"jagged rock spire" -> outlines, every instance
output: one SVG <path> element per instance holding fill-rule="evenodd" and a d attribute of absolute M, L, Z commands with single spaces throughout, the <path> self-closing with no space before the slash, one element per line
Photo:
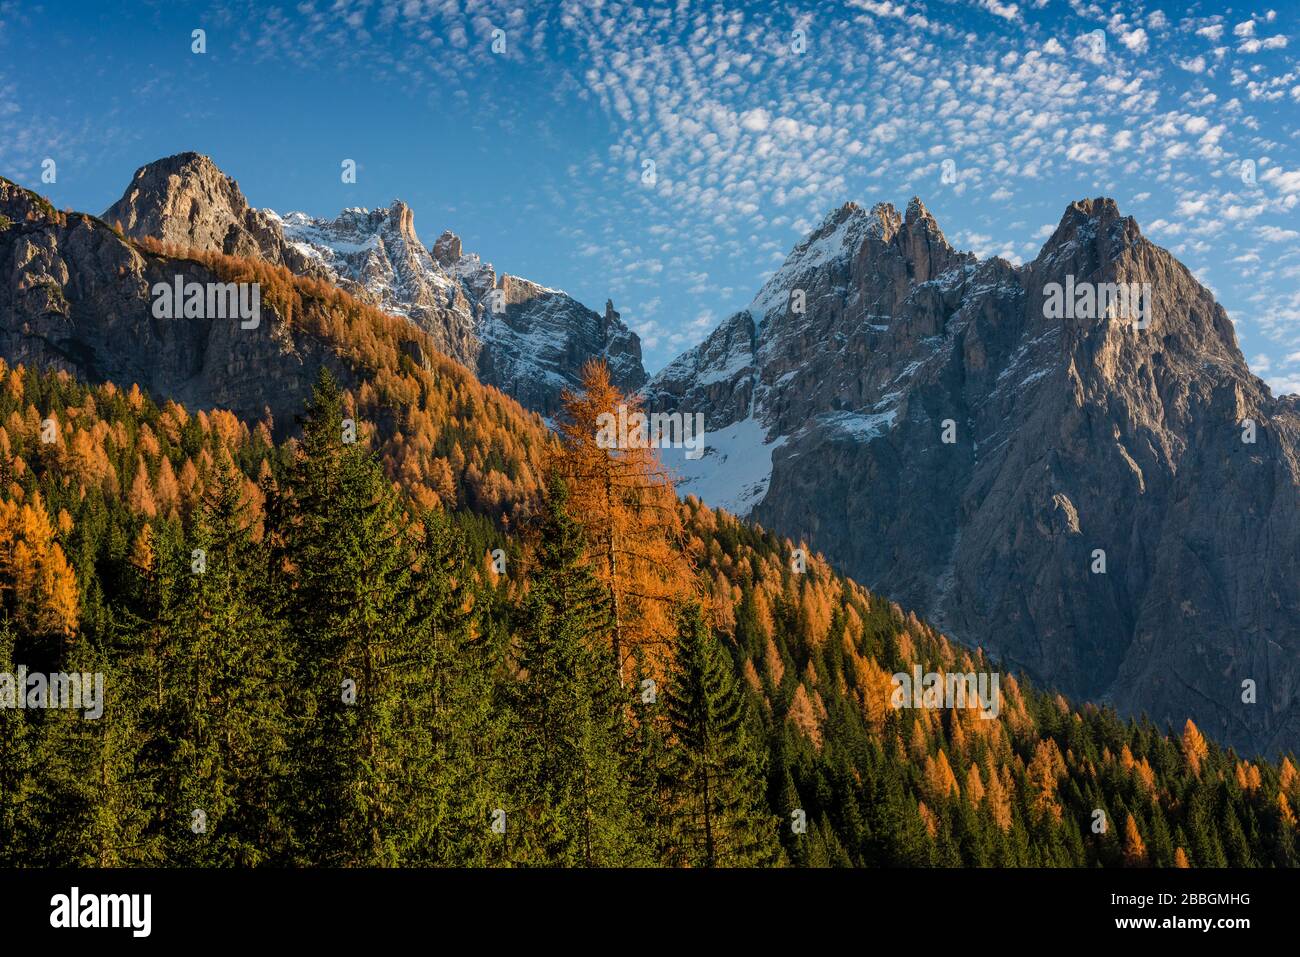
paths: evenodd
<path fill-rule="evenodd" d="M 431 250 L 434 259 L 443 267 L 447 267 L 460 260 L 463 251 L 461 238 L 449 230 L 444 230 L 436 240 Z"/>

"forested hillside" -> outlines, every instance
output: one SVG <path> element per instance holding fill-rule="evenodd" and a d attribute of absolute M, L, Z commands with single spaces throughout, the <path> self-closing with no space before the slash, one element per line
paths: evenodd
<path fill-rule="evenodd" d="M 890 675 L 913 671 L 995 672 L 994 665 L 771 534 L 690 500 L 679 504 L 654 453 L 602 450 L 592 442 L 594 416 L 625 400 L 593 366 L 556 442 L 491 392 L 392 355 L 374 362 L 406 369 L 424 410 L 473 409 L 401 434 L 434 436 L 418 455 L 404 458 L 393 435 L 368 427 L 374 405 L 323 373 L 298 428 L 156 403 L 137 388 L 81 385 L 68 375 L 0 366 L 0 670 L 103 672 L 106 707 L 98 720 L 69 709 L 0 708 L 0 864 L 13 865 L 1057 865 L 1295 865 L 1295 764 L 1248 761 L 1205 740 L 1189 721 L 1177 736 L 1036 690 L 1004 673 L 998 717 L 969 708 L 892 708 Z M 523 453 L 507 468 L 466 450 L 502 447 L 497 422 L 508 422 Z M 517 483 L 508 515 L 481 484 L 493 470 Z"/>

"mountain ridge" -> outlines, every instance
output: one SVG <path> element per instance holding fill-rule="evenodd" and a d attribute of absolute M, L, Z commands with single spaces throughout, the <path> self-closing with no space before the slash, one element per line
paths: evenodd
<path fill-rule="evenodd" d="M 1300 398 L 1278 397 L 1247 367 L 1226 312 L 1181 262 L 1147 239 L 1111 198 L 1073 201 L 1035 259 L 1020 266 L 955 251 L 918 198 L 901 214 L 890 204 L 840 206 L 798 244 L 753 300 L 651 379 L 641 392 L 650 409 L 703 413 L 709 431 L 703 460 L 669 459 L 684 479 L 683 490 L 813 544 L 846 573 L 920 612 L 967 644 L 978 644 L 1064 692 L 1163 718 L 1186 712 L 1223 739 L 1268 751 L 1300 740 L 1300 632 L 1300 568 Z M 1095 288 L 1122 283 L 1149 288 L 1149 317 L 1049 315 L 1045 290 L 1074 281 Z M 1255 556 L 1259 580 L 1223 558 L 1235 554 Z M 1261 688 L 1255 711 L 1239 700 L 1247 678 Z M 1105 573 L 1090 571 L 1097 548 L 1109 559 Z M 1241 442 L 1246 420 L 1255 422 L 1254 444 Z"/>
<path fill-rule="evenodd" d="M 251 207 L 235 181 L 206 156 L 188 151 L 140 166 L 122 197 L 103 213 L 104 221 L 119 224 L 125 235 L 229 255 L 254 256 L 309 278 L 324 280 L 389 313 L 405 317 L 431 335 L 439 350 L 477 372 L 480 380 L 503 389 L 529 408 L 551 417 L 558 409 L 561 390 L 576 387 L 582 364 L 590 358 L 605 358 L 619 387 L 634 391 L 646 381 L 639 339 L 609 304 L 603 314 L 588 308 L 560 290 L 497 271 L 473 253 L 462 253 L 460 239 L 447 231 L 429 248 L 421 242 L 414 228 L 414 211 L 401 199 L 379 208 L 347 207 L 334 219 Z"/>

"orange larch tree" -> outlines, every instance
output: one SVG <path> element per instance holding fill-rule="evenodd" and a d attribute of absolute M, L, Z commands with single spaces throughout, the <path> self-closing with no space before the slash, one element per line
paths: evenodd
<path fill-rule="evenodd" d="M 7 503 L 0 511 L 0 521 L 8 530 L 0 534 L 0 598 L 4 592 L 11 592 L 16 621 L 20 628 L 34 634 L 56 636 L 68 640 L 76 633 L 79 613 L 79 595 L 75 575 L 54 535 L 54 530 L 40 494 L 36 491 L 28 504 Z"/>
<path fill-rule="evenodd" d="M 1193 773 L 1199 775 L 1201 763 L 1208 753 L 1208 746 L 1206 740 L 1190 717 L 1186 722 L 1181 741 L 1182 749 L 1186 760 Z"/>
<path fill-rule="evenodd" d="M 1125 827 L 1125 841 L 1124 860 L 1127 867 L 1141 867 L 1147 865 L 1147 852 L 1135 820 L 1132 814 L 1128 814 Z"/>
<path fill-rule="evenodd" d="M 551 463 L 569 486 L 573 513 L 586 530 L 589 557 L 610 599 L 611 639 L 622 682 L 627 661 L 640 648 L 654 673 L 664 665 L 674 630 L 673 608 L 679 601 L 700 592 L 687 554 L 681 509 L 671 479 L 638 416 L 644 416 L 640 400 L 613 386 L 606 363 L 594 359 L 583 367 L 580 393 L 565 392 L 559 426 L 561 444 Z M 610 422 L 627 423 L 626 433 L 609 442 Z"/>

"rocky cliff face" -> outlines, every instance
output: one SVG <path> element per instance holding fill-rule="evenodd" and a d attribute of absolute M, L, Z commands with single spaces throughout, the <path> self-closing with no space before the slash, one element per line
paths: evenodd
<path fill-rule="evenodd" d="M 196 262 L 147 253 L 119 237 L 105 222 L 84 214 L 60 214 L 34 194 L 0 178 L 0 232 L 0 355 L 11 364 L 63 369 L 89 382 L 111 381 L 125 387 L 134 382 L 161 400 L 170 398 L 194 408 L 226 407 L 248 421 L 260 420 L 268 408 L 281 431 L 293 422 L 321 366 L 328 365 L 342 383 L 356 385 L 356 376 L 328 345 L 292 329 L 270 305 L 263 304 L 257 328 L 241 328 L 240 320 L 203 318 L 168 320 L 154 318 L 152 290 L 157 283 L 172 283 L 177 274 L 194 283 L 216 282 L 219 278 Z"/>
<path fill-rule="evenodd" d="M 305 274 L 312 272 L 312 263 L 295 252 L 286 242 L 276 217 L 250 207 L 235 181 L 216 167 L 208 158 L 192 151 L 165 158 L 138 169 L 123 196 L 104 212 L 102 219 L 134 238 L 151 237 L 173 246 L 216 251 L 228 255 L 258 257 Z"/>
<path fill-rule="evenodd" d="M 472 305 L 460 283 L 446 273 L 417 238 L 412 209 L 399 200 L 386 208 L 373 209 L 348 208 L 333 220 L 312 218 L 298 211 L 281 217 L 267 210 L 266 215 L 280 226 L 289 246 L 330 281 L 391 314 L 404 316 L 428 333 L 443 352 L 474 369 L 481 344 L 476 334 Z"/>
<path fill-rule="evenodd" d="M 1226 313 L 1186 269 L 1105 198 L 1073 203 L 1035 261 L 1018 268 L 956 252 L 918 199 L 901 215 L 887 203 L 866 211 L 852 203 L 836 211 L 792 253 L 751 304 L 645 386 L 651 408 L 705 413 L 710 449 L 698 463 L 672 456 L 690 491 L 787 534 L 802 535 L 850 575 L 921 612 L 956 636 L 1071 694 L 1179 724 L 1189 716 L 1219 740 L 1269 752 L 1300 743 L 1300 399 L 1275 396 L 1247 368 Z M 1148 284 L 1151 309 L 1046 308 L 1055 290 L 1119 282 Z M 1242 701 L 1247 680 L 1256 688 L 1256 703 Z"/>
<path fill-rule="evenodd" d="M 176 245 L 262 258 L 302 274 L 337 284 L 362 300 L 407 318 L 428 333 L 441 351 L 476 371 L 481 381 L 502 389 L 528 407 L 551 417 L 559 408 L 561 390 L 577 386 L 581 365 L 595 356 L 607 360 L 616 383 L 632 392 L 646 381 L 639 340 L 608 305 L 603 317 L 562 292 L 497 272 L 473 253 L 465 254 L 460 239 L 447 231 L 428 249 L 415 233 L 413 211 L 399 199 L 385 209 L 346 208 L 336 219 L 314 218 L 298 211 L 281 216 L 271 210 L 251 209 L 236 184 L 203 155 L 184 153 L 141 167 L 123 197 L 103 214 L 108 223 L 118 222 L 129 237 L 151 237 Z"/>

